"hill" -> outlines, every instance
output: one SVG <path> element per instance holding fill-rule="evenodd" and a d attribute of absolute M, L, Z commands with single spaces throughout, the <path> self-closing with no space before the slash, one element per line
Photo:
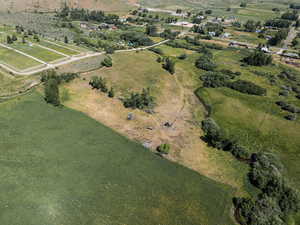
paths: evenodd
<path fill-rule="evenodd" d="M 28 0 L 30 1 L 24 0 L 0 0 L 1 8 L 0 6 L 0 11 L 6 11 L 8 10 L 13 12 L 18 11 L 35 11 L 33 10 L 42 11 L 50 11 L 61 8 L 64 4 L 65 1 L 57 0 L 47 1 L 49 0 Z M 124 11 L 129 10 L 132 6 L 128 1 L 124 0 L 71 0 L 66 1 L 68 6 L 76 8 L 99 9 L 106 11 Z"/>
<path fill-rule="evenodd" d="M 67 225 L 88 224 L 112 224 L 149 225 L 155 224 L 174 225 L 195 224 L 225 225 L 232 224 L 229 214 L 233 189 L 209 179 L 179 165 L 172 163 L 157 156 L 145 149 L 139 144 L 132 142 L 83 114 L 65 107 L 57 108 L 47 105 L 38 93 L 34 92 L 30 94 L 1 104 L 0 113 L 1 120 L 0 133 L 0 163 L 1 175 L 0 190 L 1 206 L 0 223 L 4 225 L 29 224 L 34 225 L 63 224 Z"/>

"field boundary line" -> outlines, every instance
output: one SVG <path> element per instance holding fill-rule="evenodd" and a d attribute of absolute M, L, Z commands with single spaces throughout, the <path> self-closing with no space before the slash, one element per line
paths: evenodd
<path fill-rule="evenodd" d="M 67 47 L 68 46 L 64 46 L 54 42 L 48 40 L 44 40 L 44 41 L 57 46 L 70 50 L 77 52 L 79 52 L 80 54 L 81 51 Z"/>
<path fill-rule="evenodd" d="M 43 46 L 39 44 L 34 44 L 37 46 L 41 48 L 45 49 L 49 51 L 51 51 L 58 54 L 66 57 L 70 57 L 70 55 L 65 54 L 56 50 Z"/>
<path fill-rule="evenodd" d="M 35 60 L 36 61 L 42 64 L 47 64 L 47 63 L 35 57 L 21 51 L 14 48 L 8 46 L 1 43 L 0 42 L 0 46 L 5 48 L 16 52 L 23 55 Z"/>

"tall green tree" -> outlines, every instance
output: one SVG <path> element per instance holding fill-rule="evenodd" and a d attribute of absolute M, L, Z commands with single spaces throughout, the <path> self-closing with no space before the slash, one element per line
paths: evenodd
<path fill-rule="evenodd" d="M 56 79 L 52 78 L 50 78 L 50 79 L 46 81 L 45 86 L 45 98 L 46 102 L 51 104 L 55 106 L 59 106 L 60 105 L 59 90 L 58 83 Z"/>
<path fill-rule="evenodd" d="M 163 66 L 163 68 L 172 74 L 176 73 L 175 72 L 175 61 L 168 57 L 168 59 L 167 57 Z"/>

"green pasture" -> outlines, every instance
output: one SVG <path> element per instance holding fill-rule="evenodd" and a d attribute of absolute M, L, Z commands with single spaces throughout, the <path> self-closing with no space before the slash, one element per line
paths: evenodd
<path fill-rule="evenodd" d="M 17 69 L 22 70 L 32 67 L 40 65 L 40 63 L 32 59 L 14 51 L 9 49 L 3 48 L 5 47 L 0 47 L 0 62 L 4 62 L 3 63 L 11 66 Z"/>
<path fill-rule="evenodd" d="M 211 225 L 234 224 L 229 215 L 232 204 L 232 194 L 234 190 L 225 185 L 217 183 L 190 170 L 159 157 L 145 149 L 140 145 L 129 140 L 81 113 L 64 107 L 56 108 L 45 103 L 42 96 L 34 92 L 29 95 L 1 103 L 0 112 L 1 123 L 0 152 L 0 161 L 1 175 L 0 189 L 1 207 L 0 221 L 2 225 L 17 225 L 21 224 L 42 225 L 62 224 L 67 225 L 87 224 L 91 225 L 110 224 L 151 225 L 155 224 L 174 225 L 207 224 Z"/>
<path fill-rule="evenodd" d="M 40 47 L 34 44 L 30 46 L 28 43 L 22 44 L 24 43 L 16 42 L 15 43 L 10 45 L 10 47 L 14 48 L 25 53 L 30 55 L 45 62 L 51 62 L 65 57 L 65 56 L 58 54 L 54 52 Z"/>

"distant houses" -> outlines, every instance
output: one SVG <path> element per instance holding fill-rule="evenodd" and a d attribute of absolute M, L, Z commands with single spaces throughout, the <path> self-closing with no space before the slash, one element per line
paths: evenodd
<path fill-rule="evenodd" d="M 80 24 L 80 28 L 85 29 L 92 31 L 94 31 L 106 29 L 114 30 L 119 29 L 113 24 L 102 23 L 100 24 L 94 24 L 86 22 L 81 22 Z"/>

